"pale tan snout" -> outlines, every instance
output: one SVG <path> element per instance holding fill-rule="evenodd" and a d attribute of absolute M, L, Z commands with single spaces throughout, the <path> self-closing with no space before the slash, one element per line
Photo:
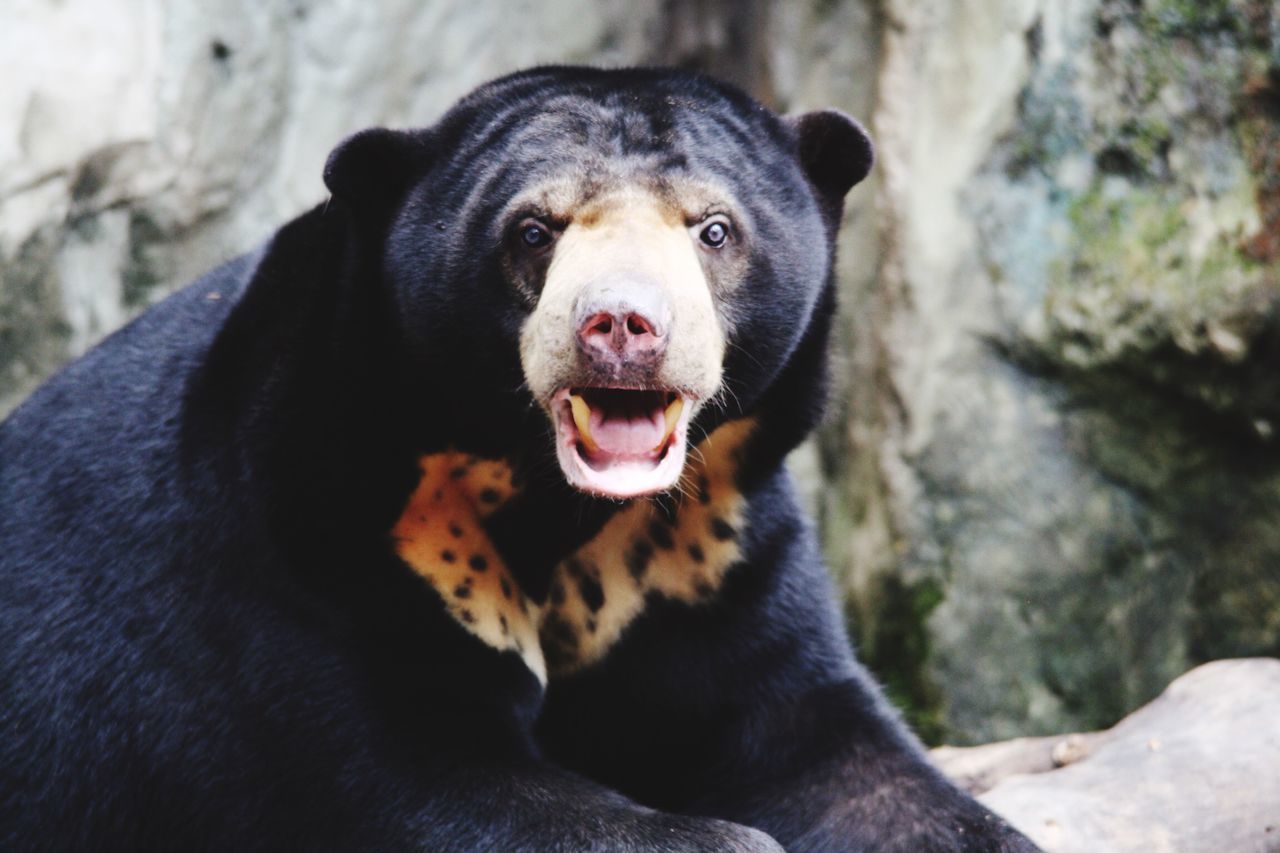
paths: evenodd
<path fill-rule="evenodd" d="M 622 500 L 672 489 L 681 475 L 689 445 L 688 429 L 694 414 L 719 388 L 726 343 L 699 250 L 682 213 L 663 207 L 657 200 L 634 190 L 615 194 L 575 212 L 556 243 L 537 304 L 521 334 L 521 357 L 527 384 L 554 424 L 556 454 L 568 484 L 590 494 Z"/>
<path fill-rule="evenodd" d="M 655 199 L 626 195 L 596 204 L 588 214 L 572 221 L 558 240 L 536 308 L 522 331 L 521 352 L 525 377 L 536 399 L 545 406 L 557 390 L 571 386 L 658 387 L 677 390 L 694 402 L 706 401 L 719 386 L 725 342 L 696 243 L 680 216 L 665 212 Z"/>

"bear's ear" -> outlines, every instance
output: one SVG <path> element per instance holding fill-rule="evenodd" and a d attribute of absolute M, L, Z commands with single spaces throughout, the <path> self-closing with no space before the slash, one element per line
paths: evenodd
<path fill-rule="evenodd" d="M 785 121 L 796 134 L 798 158 L 809 180 L 838 215 L 846 193 L 869 173 L 874 162 L 874 149 L 868 134 L 856 120 L 837 110 L 827 109 L 785 117 Z"/>
<path fill-rule="evenodd" d="M 359 132 L 343 141 L 331 152 L 324 167 L 323 178 L 332 195 L 348 204 L 356 212 L 368 215 L 392 210 L 409 186 L 429 167 L 432 159 L 432 147 L 427 133 L 422 131 L 398 131 L 374 128 Z"/>

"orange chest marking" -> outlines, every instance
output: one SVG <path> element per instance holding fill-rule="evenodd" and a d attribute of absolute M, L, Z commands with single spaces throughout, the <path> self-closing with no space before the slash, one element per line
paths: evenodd
<path fill-rule="evenodd" d="M 751 421 L 730 422 L 713 433 L 692 454 L 681 480 L 681 493 L 670 516 L 651 501 L 636 501 L 612 518 L 596 537 L 555 568 L 548 600 L 540 613 L 539 625 L 542 648 L 552 675 L 565 674 L 601 661 L 625 631 L 643 612 L 649 595 L 657 595 L 695 606 L 713 600 L 727 571 L 741 558 L 740 544 L 745 502 L 734 482 L 740 451 L 752 428 Z"/>
<path fill-rule="evenodd" d="M 476 460 L 454 452 L 421 457 L 422 477 L 392 532 L 399 557 L 438 591 L 451 615 L 464 627 L 494 649 L 515 651 L 545 684 L 547 671 L 537 635 L 536 613 L 507 568 L 480 523 L 515 494 L 509 468 L 504 462 Z"/>
<path fill-rule="evenodd" d="M 612 517 L 595 537 L 554 568 L 548 600 L 540 606 L 525 597 L 484 531 L 481 521 L 515 495 L 508 466 L 504 462 L 478 461 L 454 452 L 422 457 L 422 477 L 393 531 L 399 557 L 438 591 L 449 613 L 472 634 L 499 651 L 515 651 L 541 681 L 591 665 L 604 658 L 643 611 L 648 597 L 655 595 L 697 606 L 713 599 L 730 567 L 740 560 L 745 501 L 734 485 L 739 456 L 754 424 L 740 420 L 720 427 L 694 451 L 681 478 L 679 498 L 671 515 L 650 501 L 635 501 Z"/>

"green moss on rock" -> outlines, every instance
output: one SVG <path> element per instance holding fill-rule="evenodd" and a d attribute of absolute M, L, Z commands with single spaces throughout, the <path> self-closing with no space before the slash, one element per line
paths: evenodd
<path fill-rule="evenodd" d="M 928 674 L 927 665 L 930 654 L 930 637 L 927 627 L 928 618 L 943 600 L 944 591 L 941 583 L 932 577 L 910 582 L 898 574 L 885 573 L 877 576 L 863 597 L 866 607 L 875 613 L 859 612 L 851 600 L 849 620 L 857 638 L 861 659 L 881 681 L 891 701 L 899 708 L 918 735 L 929 745 L 943 744 L 948 735 L 943 712 L 943 693 Z"/>
<path fill-rule="evenodd" d="M 35 383 L 65 359 L 71 330 L 63 317 L 56 279 L 48 274 L 58 247 L 58 230 L 50 225 L 33 235 L 10 257 L 0 256 L 0 418 L 16 404 Z"/>
<path fill-rule="evenodd" d="M 1024 251 L 1042 251 L 1033 264 L 1007 250 L 1017 229 L 1001 222 L 987 231 L 995 279 L 1032 296 L 996 349 L 1054 392 L 1066 450 L 1084 482 L 1061 521 L 1070 552 L 1046 555 L 1058 573 L 1030 571 L 1022 616 L 1039 670 L 1026 684 L 1047 689 L 1065 717 L 1090 726 L 1109 725 L 1194 662 L 1227 656 L 1280 654 L 1280 456 L 1280 40 L 1280 7 L 1246 0 L 1103 0 L 1077 49 L 1091 54 L 1087 62 L 1035 68 L 1019 104 L 1019 122 L 995 159 L 1005 179 L 1047 201 L 1045 240 L 1016 243 Z M 1095 518 L 1086 504 L 1096 500 L 1108 510 Z M 1032 700 L 1011 691 L 1005 706 Z"/>
<path fill-rule="evenodd" d="M 1139 4 L 1115 1 L 1100 6 L 1095 60 L 1102 78 L 1113 82 L 1088 112 L 1095 120 L 1081 145 L 1094 159 L 1093 177 L 1066 203 L 1071 240 L 1050 268 L 1042 319 L 1018 345 L 1036 361 L 1069 375 L 1111 370 L 1134 382 L 1159 386 L 1218 413 L 1234 413 L 1245 422 L 1271 416 L 1274 385 L 1263 376 L 1258 363 L 1269 358 L 1280 300 L 1280 127 L 1280 93 L 1271 73 L 1258 70 L 1272 46 L 1260 4 L 1238 0 L 1164 0 Z"/>

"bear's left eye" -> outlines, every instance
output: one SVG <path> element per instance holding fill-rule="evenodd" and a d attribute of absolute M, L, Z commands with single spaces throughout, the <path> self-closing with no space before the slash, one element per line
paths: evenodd
<path fill-rule="evenodd" d="M 525 248 L 533 250 L 544 248 L 552 242 L 553 236 L 551 230 L 536 220 L 524 220 L 519 227 L 519 235 L 521 243 Z"/>
<path fill-rule="evenodd" d="M 730 235 L 729 226 L 724 220 L 716 218 L 712 220 L 703 227 L 699 235 L 700 241 L 709 248 L 718 249 L 724 246 Z"/>

